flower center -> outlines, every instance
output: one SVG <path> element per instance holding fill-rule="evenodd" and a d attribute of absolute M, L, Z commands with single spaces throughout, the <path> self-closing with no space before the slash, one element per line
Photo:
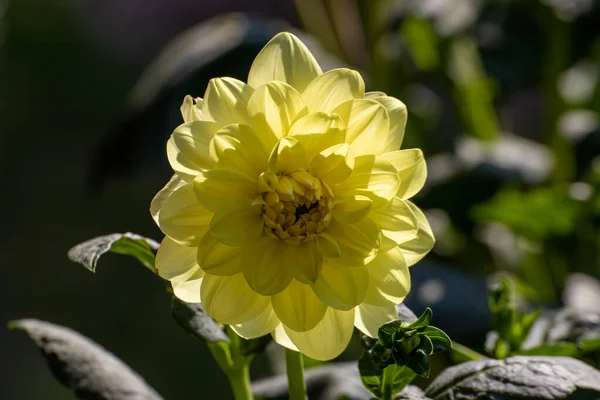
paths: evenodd
<path fill-rule="evenodd" d="M 332 193 L 329 187 L 307 171 L 296 171 L 285 174 L 277 174 L 270 172 L 265 172 L 261 174 L 258 181 L 259 195 L 253 202 L 255 212 L 263 218 L 265 224 L 264 228 L 267 235 L 273 238 L 282 240 L 290 244 L 296 244 L 315 240 L 317 234 L 326 228 L 331 220 Z"/>

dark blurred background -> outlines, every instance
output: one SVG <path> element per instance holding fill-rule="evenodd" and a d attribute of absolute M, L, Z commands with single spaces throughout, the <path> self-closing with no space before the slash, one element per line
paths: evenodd
<path fill-rule="evenodd" d="M 210 77 L 233 76 L 244 80 L 254 56 L 275 33 L 290 29 L 305 41 L 326 70 L 341 65 L 362 71 L 369 90 L 382 90 L 408 104 L 409 118 L 403 147 L 421 147 L 428 158 L 429 176 L 426 188 L 415 200 L 427 213 L 438 241 L 432 254 L 411 269 L 414 287 L 407 302 L 418 314 L 426 305 L 434 309 L 434 322 L 459 342 L 480 349 L 489 323 L 485 280 L 500 272 L 515 282 L 519 295 L 530 303 L 555 308 L 575 299 L 564 290 L 576 278 L 596 287 L 600 269 L 600 158 L 600 1 L 590 0 L 270 0 L 101 0 L 0 0 L 0 143 L 3 273 L 0 282 L 0 323 L 29 316 L 69 326 L 103 345 L 134 368 L 167 399 L 227 398 L 226 382 L 203 345 L 195 341 L 174 324 L 169 312 L 169 299 L 158 280 L 132 260 L 112 255 L 102 259 L 96 275 L 68 261 L 65 253 L 72 245 L 101 234 L 131 231 L 160 240 L 161 236 L 148 213 L 149 201 L 171 175 L 163 148 L 169 134 L 181 121 L 178 108 L 184 95 L 202 96 Z M 23 334 L 0 328 L 0 399 L 73 399 L 71 393 L 54 381 L 40 356 Z M 277 364 L 265 356 L 254 362 L 253 378 L 277 372 Z M 356 340 L 344 358 L 355 359 L 359 350 Z M 600 312 L 585 296 L 579 303 Z"/>

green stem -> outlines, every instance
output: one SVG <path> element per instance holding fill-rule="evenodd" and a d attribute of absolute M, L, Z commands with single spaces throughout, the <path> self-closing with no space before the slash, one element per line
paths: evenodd
<path fill-rule="evenodd" d="M 226 331 L 230 339 L 230 343 L 216 342 L 208 343 L 208 347 L 221 370 L 225 373 L 231 388 L 235 400 L 254 400 L 253 394 L 251 388 L 249 369 L 251 358 L 243 355 L 241 351 L 241 338 L 227 326 Z"/>
<path fill-rule="evenodd" d="M 393 390 L 393 384 L 395 365 L 388 365 L 384 370 L 382 380 L 382 400 L 392 400 Z"/>
<path fill-rule="evenodd" d="M 286 366 L 288 381 L 289 400 L 307 400 L 306 391 L 306 387 L 304 378 L 302 353 L 295 351 L 286 348 Z"/>
<path fill-rule="evenodd" d="M 230 386 L 233 392 L 234 398 L 236 400 L 253 400 L 254 398 L 251 389 L 250 379 L 249 372 L 249 364 L 245 364 L 239 368 L 233 369 L 228 371 L 227 376 Z"/>

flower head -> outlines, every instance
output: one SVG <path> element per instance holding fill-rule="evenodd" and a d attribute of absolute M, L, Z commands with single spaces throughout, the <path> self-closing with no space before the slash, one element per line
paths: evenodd
<path fill-rule="evenodd" d="M 161 276 L 171 281 L 176 295 L 187 302 L 202 302 L 207 312 L 220 323 L 229 324 L 240 335 L 249 339 L 271 333 L 277 342 L 318 359 L 330 359 L 340 354 L 349 342 L 354 326 L 374 338 L 380 325 L 397 317 L 395 305 L 402 302 L 410 289 L 409 267 L 420 259 L 433 247 L 433 235 L 424 214 L 408 200 L 421 189 L 427 174 L 422 152 L 418 149 L 400 150 L 407 115 L 404 103 L 381 92 L 366 92 L 360 74 L 350 69 L 336 69 L 323 73 L 308 49 L 293 34 L 281 33 L 274 37 L 257 56 L 249 72 L 248 84 L 232 78 L 211 79 L 203 99 L 186 97 L 181 108 L 185 123 L 176 128 L 167 144 L 167 156 L 176 174 L 152 201 L 151 213 L 166 236 L 157 254 L 156 265 Z"/>

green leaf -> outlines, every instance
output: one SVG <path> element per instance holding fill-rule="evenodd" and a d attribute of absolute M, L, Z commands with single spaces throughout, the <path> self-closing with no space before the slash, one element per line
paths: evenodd
<path fill-rule="evenodd" d="M 395 370 L 393 375 L 392 390 L 392 395 L 396 394 L 403 390 L 406 386 L 412 382 L 416 375 L 409 367 L 403 366 L 394 365 Z M 387 367 L 389 368 L 393 366 Z"/>
<path fill-rule="evenodd" d="M 426 353 L 428 355 L 429 355 L 433 354 L 435 349 L 432 341 L 428 336 L 424 335 L 420 336 L 421 340 L 420 344 L 419 349 Z"/>
<path fill-rule="evenodd" d="M 402 325 L 401 321 L 396 320 L 385 323 L 381 326 L 378 331 L 378 337 L 380 344 L 388 348 L 392 347 L 394 343 L 394 337 Z"/>
<path fill-rule="evenodd" d="M 405 361 L 405 365 L 416 373 L 416 374 L 426 378 L 430 375 L 430 367 L 427 355 L 421 350 L 418 350 L 406 356 Z"/>
<path fill-rule="evenodd" d="M 381 386 L 382 382 L 382 378 L 381 374 L 382 370 L 378 370 L 375 366 L 373 361 L 369 352 L 365 351 L 359 359 L 358 364 L 359 371 L 361 378 L 361 380 L 366 389 L 370 391 L 374 395 L 378 397 L 382 396 Z"/>
<path fill-rule="evenodd" d="M 577 357 L 581 352 L 579 348 L 576 344 L 572 343 L 558 343 L 554 344 L 546 344 L 529 349 L 525 350 L 520 350 L 512 354 L 519 355 L 526 355 L 531 356 L 535 355 L 554 356 L 562 356 Z"/>
<path fill-rule="evenodd" d="M 503 279 L 498 282 L 493 283 L 489 287 L 489 291 L 488 298 L 490 309 L 493 312 L 500 309 L 510 308 L 510 289 L 508 281 L 505 279 Z"/>
<path fill-rule="evenodd" d="M 528 335 L 533 325 L 540 315 L 542 310 L 538 309 L 526 315 L 522 318 L 520 322 L 521 328 L 521 335 L 520 342 L 524 341 Z"/>
<path fill-rule="evenodd" d="M 465 362 L 487 358 L 487 357 L 465 346 L 454 341 L 451 348 L 450 353 L 450 357 L 454 363 L 459 364 Z"/>
<path fill-rule="evenodd" d="M 81 264 L 91 271 L 95 272 L 97 263 L 100 257 L 108 252 L 132 256 L 134 257 L 153 273 L 157 273 L 154 263 L 155 259 L 155 252 L 158 248 L 160 244 L 153 240 L 131 233 L 117 233 L 99 237 L 84 242 L 75 246 L 68 251 L 68 256 L 71 261 Z"/>
<path fill-rule="evenodd" d="M 415 329 L 419 328 L 426 327 L 428 326 L 431 320 L 432 316 L 432 310 L 428 307 L 418 319 L 414 322 L 410 324 L 410 328 Z"/>
<path fill-rule="evenodd" d="M 172 315 L 179 326 L 195 337 L 205 342 L 229 342 L 230 340 L 226 334 L 217 324 L 205 311 L 203 307 L 200 303 L 186 303 L 173 296 L 171 306 Z"/>
<path fill-rule="evenodd" d="M 438 328 L 433 326 L 427 326 L 421 333 L 431 340 L 433 347 L 433 353 L 437 353 L 452 348 L 452 342 L 448 335 L 444 332 Z"/>
<path fill-rule="evenodd" d="M 385 347 L 379 343 L 376 343 L 371 350 L 370 354 L 373 365 L 376 371 L 382 371 L 386 367 L 394 362 L 392 356 L 392 350 Z"/>
<path fill-rule="evenodd" d="M 586 353 L 593 352 L 600 350 L 600 338 L 594 338 L 592 339 L 586 339 L 582 340 L 579 344 L 580 349 Z"/>

